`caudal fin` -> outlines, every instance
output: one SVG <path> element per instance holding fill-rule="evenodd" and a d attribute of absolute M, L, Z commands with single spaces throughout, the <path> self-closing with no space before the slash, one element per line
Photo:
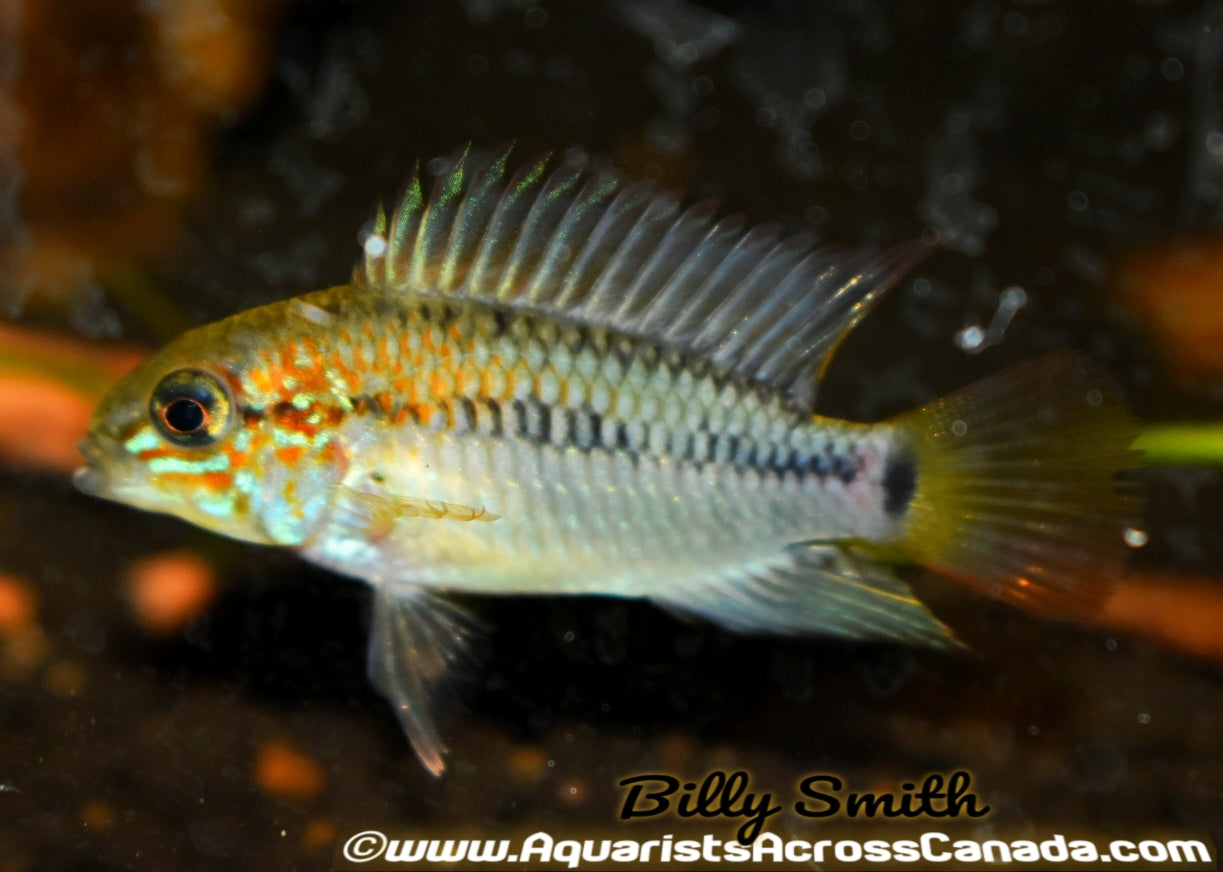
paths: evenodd
<path fill-rule="evenodd" d="M 1058 354 L 1013 368 L 893 421 L 913 452 L 916 482 L 897 545 L 910 558 L 955 579 L 984 594 L 1042 614 L 1066 617 L 1086 616 L 1099 607 L 1126 561 L 1125 530 L 1136 521 L 1138 499 L 1117 474 L 1136 466 L 1139 453 L 1131 449 L 1138 427 L 1096 367 L 1082 355 Z"/>

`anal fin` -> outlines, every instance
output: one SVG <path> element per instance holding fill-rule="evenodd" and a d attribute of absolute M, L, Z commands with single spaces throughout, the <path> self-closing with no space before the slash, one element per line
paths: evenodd
<path fill-rule="evenodd" d="M 688 586 L 657 601 L 680 614 L 695 615 L 733 631 L 747 633 L 819 634 L 869 641 L 876 640 L 939 648 L 960 647 L 950 629 L 935 617 L 887 567 L 851 552 L 846 546 L 830 545 L 794 545 L 765 566 L 745 567 L 735 574 L 694 587 Z"/>
<path fill-rule="evenodd" d="M 372 683 L 393 707 L 399 721 L 421 762 L 436 777 L 444 771 L 446 749 L 435 722 L 433 711 L 449 671 L 470 657 L 470 643 L 477 629 L 474 619 L 461 608 L 444 598 L 415 587 L 375 589 L 368 657 L 368 670 Z"/>

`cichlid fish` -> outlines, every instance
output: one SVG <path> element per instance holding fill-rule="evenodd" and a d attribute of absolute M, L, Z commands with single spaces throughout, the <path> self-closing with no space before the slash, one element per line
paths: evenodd
<path fill-rule="evenodd" d="M 610 174 L 539 160 L 511 173 L 503 153 L 484 164 L 464 155 L 425 196 L 418 176 L 389 218 L 379 209 L 351 283 L 247 311 L 185 334 L 121 381 L 97 409 L 82 449 L 89 462 L 74 479 L 88 493 L 181 518 L 238 539 L 292 548 L 313 562 L 370 583 L 375 591 L 368 669 L 392 705 L 425 767 L 439 775 L 445 749 L 430 713 L 430 698 L 470 640 L 472 623 L 445 594 L 603 594 L 639 598 L 743 632 L 815 633 L 934 646 L 958 644 L 880 557 L 883 549 L 930 567 L 983 594 L 1044 614 L 1074 616 L 1096 606 L 1124 558 L 1123 534 L 1134 506 L 1115 476 L 1134 464 L 1134 424 L 1083 357 L 1063 354 L 1013 369 L 917 411 L 874 425 L 814 416 L 816 382 L 839 342 L 928 247 L 916 242 L 885 252 L 835 252 L 719 217 L 708 202 L 684 209 L 676 197 Z"/>

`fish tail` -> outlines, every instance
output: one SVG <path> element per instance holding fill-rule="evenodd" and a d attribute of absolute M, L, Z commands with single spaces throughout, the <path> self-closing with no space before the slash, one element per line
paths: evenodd
<path fill-rule="evenodd" d="M 897 501 L 901 537 L 894 543 L 908 558 L 957 580 L 980 593 L 1044 615 L 1073 618 L 1089 616 L 1099 608 L 1126 561 L 1125 531 L 1136 522 L 1138 498 L 1117 476 L 1137 465 L 1140 453 L 1130 449 L 1139 429 L 1098 368 L 1083 355 L 1057 354 L 1010 369 L 891 422 L 908 451 L 891 464 L 884 487 L 890 498 L 909 496 L 907 506 Z"/>

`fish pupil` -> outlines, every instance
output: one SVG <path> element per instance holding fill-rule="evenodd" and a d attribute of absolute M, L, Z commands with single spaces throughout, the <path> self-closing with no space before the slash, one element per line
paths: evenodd
<path fill-rule="evenodd" d="M 163 415 L 166 425 L 176 432 L 183 433 L 194 433 L 203 427 L 207 418 L 207 411 L 202 403 L 198 399 L 187 397 L 181 397 L 170 402 L 166 407 Z"/>

